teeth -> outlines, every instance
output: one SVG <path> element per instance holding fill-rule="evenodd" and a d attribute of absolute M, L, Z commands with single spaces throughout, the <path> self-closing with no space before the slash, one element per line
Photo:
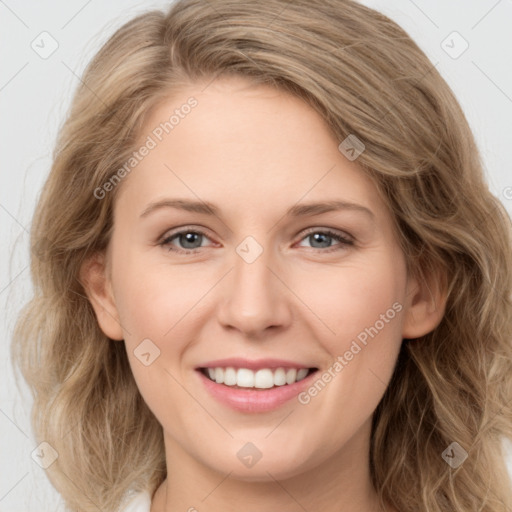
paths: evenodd
<path fill-rule="evenodd" d="M 309 370 L 305 368 L 304 368 L 297 370 L 296 380 L 299 381 L 303 379 L 307 376 Z"/>
<path fill-rule="evenodd" d="M 296 380 L 297 374 L 297 370 L 295 369 L 288 369 L 286 373 L 286 382 L 287 384 L 291 384 L 295 382 Z"/>
<path fill-rule="evenodd" d="M 255 379 L 254 372 L 248 369 L 243 368 L 239 368 L 237 372 L 237 385 L 241 387 L 254 387 L 254 381 Z"/>
<path fill-rule="evenodd" d="M 262 389 L 270 388 L 274 386 L 274 380 L 272 371 L 269 369 L 262 369 L 257 371 L 254 375 L 254 387 L 259 388 L 264 388 Z"/>
<path fill-rule="evenodd" d="M 273 369 L 260 369 L 255 372 L 246 368 L 242 368 L 236 369 L 232 367 L 223 368 L 217 367 L 215 368 L 207 368 L 207 373 L 210 379 L 220 384 L 248 388 L 267 389 L 276 386 L 280 386 L 292 384 L 305 378 L 309 371 L 307 368 L 296 369 L 292 368 L 288 369 L 281 368 Z"/>
<path fill-rule="evenodd" d="M 224 384 L 231 386 L 237 385 L 237 373 L 235 369 L 230 367 L 224 370 Z"/>
<path fill-rule="evenodd" d="M 283 368 L 279 368 L 274 371 L 274 377 L 273 375 L 274 380 L 274 384 L 277 386 L 281 386 L 286 384 L 286 373 L 284 369 Z"/>

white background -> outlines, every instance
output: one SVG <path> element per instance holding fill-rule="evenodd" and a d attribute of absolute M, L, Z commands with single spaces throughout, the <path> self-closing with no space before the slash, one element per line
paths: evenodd
<path fill-rule="evenodd" d="M 29 423 L 30 397 L 25 389 L 23 400 L 14 383 L 9 352 L 12 329 L 17 312 L 30 296 L 30 283 L 28 265 L 28 232 L 36 199 L 50 168 L 52 151 L 58 127 L 62 123 L 72 95 L 85 66 L 99 47 L 121 25 L 136 15 L 150 9 L 167 7 L 167 1 L 144 1 L 54 0 L 45 2 L 0 0 L 0 139 L 2 143 L 0 174 L 0 248 L 0 306 L 5 313 L 1 316 L 0 373 L 4 381 L 0 389 L 0 512 L 52 511 L 63 510 L 59 497 L 48 481 L 44 471 L 30 457 L 36 446 Z M 364 4 L 377 9 L 398 22 L 422 48 L 453 89 L 463 108 L 476 137 L 485 162 L 487 179 L 492 192 L 499 197 L 512 216 L 512 70 L 512 0 L 363 0 Z M 454 60 L 440 45 L 455 30 L 470 44 L 468 50 Z M 58 49 L 46 59 L 41 58 L 30 45 L 45 30 L 58 42 Z M 460 48 L 458 39 L 454 39 L 455 50 Z"/>

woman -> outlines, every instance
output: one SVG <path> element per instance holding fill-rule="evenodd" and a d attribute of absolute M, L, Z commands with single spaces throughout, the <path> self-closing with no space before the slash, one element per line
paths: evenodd
<path fill-rule="evenodd" d="M 34 216 L 32 273 L 36 295 L 19 319 L 12 353 L 34 393 L 33 429 L 59 456 L 46 472 L 70 508 L 85 510 L 136 510 L 158 512 L 179 510 L 458 511 L 502 511 L 512 506 L 501 442 L 512 437 L 511 245 L 509 217 L 484 182 L 480 157 L 466 119 L 444 79 L 408 35 L 384 15 L 349 0 L 281 1 L 177 1 L 166 14 L 155 11 L 139 16 L 117 31 L 88 66 L 57 144 L 53 166 Z"/>

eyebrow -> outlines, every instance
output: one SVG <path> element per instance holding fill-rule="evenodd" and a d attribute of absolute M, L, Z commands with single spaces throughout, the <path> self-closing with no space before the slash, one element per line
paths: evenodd
<path fill-rule="evenodd" d="M 375 216 L 371 210 L 359 204 L 351 202 L 338 200 L 331 200 L 331 201 L 297 204 L 288 209 L 285 216 L 291 217 L 310 216 L 317 215 L 334 211 L 347 210 L 360 212 L 364 213 L 374 220 Z M 164 208 L 171 208 L 184 210 L 190 212 L 221 217 L 221 213 L 219 208 L 212 203 L 205 201 L 197 201 L 185 199 L 165 199 L 149 204 L 139 217 L 144 217 L 157 210 Z"/>

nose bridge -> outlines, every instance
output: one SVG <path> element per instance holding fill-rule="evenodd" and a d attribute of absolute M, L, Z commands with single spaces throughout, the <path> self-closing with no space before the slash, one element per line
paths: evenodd
<path fill-rule="evenodd" d="M 284 286 L 274 274 L 276 265 L 272 249 L 265 249 L 254 237 L 248 236 L 237 247 L 233 259 L 234 268 L 227 283 L 228 292 L 219 312 L 221 322 L 225 325 L 229 325 L 241 331 L 255 333 L 259 331 L 263 331 L 266 327 L 282 325 L 288 321 L 290 315 L 286 303 L 286 296 Z"/>

